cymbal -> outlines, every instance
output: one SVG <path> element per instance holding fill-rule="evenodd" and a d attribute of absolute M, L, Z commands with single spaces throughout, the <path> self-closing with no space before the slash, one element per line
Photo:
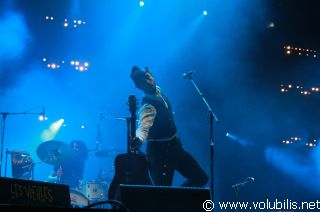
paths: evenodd
<path fill-rule="evenodd" d="M 108 157 L 113 156 L 118 153 L 122 151 L 119 149 L 113 148 L 109 148 L 111 149 L 98 150 L 95 154 L 95 156 L 100 157 Z"/>
<path fill-rule="evenodd" d="M 42 143 L 37 147 L 37 154 L 40 159 L 44 162 L 53 165 L 59 165 L 73 157 L 74 153 L 71 147 L 67 144 L 63 142 L 55 140 L 50 140 Z"/>

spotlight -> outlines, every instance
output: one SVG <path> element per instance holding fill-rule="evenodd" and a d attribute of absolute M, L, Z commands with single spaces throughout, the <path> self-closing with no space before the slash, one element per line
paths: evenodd
<path fill-rule="evenodd" d="M 275 26 L 274 22 L 269 22 L 267 26 L 269 28 L 274 28 Z"/>
<path fill-rule="evenodd" d="M 282 143 L 288 145 L 294 144 L 300 142 L 301 141 L 301 137 L 295 136 L 293 137 L 289 138 L 291 139 L 286 139 L 282 140 Z"/>
<path fill-rule="evenodd" d="M 140 7 L 143 7 L 145 3 L 143 2 L 145 1 L 140 1 L 139 3 Z"/>
<path fill-rule="evenodd" d="M 294 142 L 287 140 L 283 142 L 286 144 L 292 144 Z"/>
<path fill-rule="evenodd" d="M 205 9 L 203 12 L 204 17 L 205 15 L 206 17 L 208 13 Z"/>
<path fill-rule="evenodd" d="M 43 115 L 39 115 L 38 119 L 40 120 L 38 121 L 44 121 L 48 119 L 47 117 Z"/>
<path fill-rule="evenodd" d="M 314 58 L 317 57 L 316 52 L 317 51 L 312 49 L 306 48 L 305 49 L 303 48 L 292 46 L 287 45 L 289 46 L 284 46 L 285 50 L 286 49 L 285 53 L 289 55 L 297 55 L 302 56 L 302 55 L 306 56 L 310 56 Z"/>
<path fill-rule="evenodd" d="M 306 146 L 311 147 L 316 147 L 316 144 L 314 143 L 306 143 Z"/>
<path fill-rule="evenodd" d="M 318 140 L 314 139 L 308 143 L 306 143 L 306 146 L 311 147 L 316 147 L 317 145 L 317 141 Z"/>
<path fill-rule="evenodd" d="M 58 132 L 60 128 L 64 122 L 64 119 L 60 119 L 52 123 L 51 124 L 48 129 L 47 129 L 43 131 L 41 136 L 42 138 L 42 140 L 50 140 L 54 138 Z"/>
<path fill-rule="evenodd" d="M 227 132 L 226 134 L 226 138 L 227 137 L 232 140 L 243 146 L 246 146 L 250 144 L 249 141 L 248 141 L 244 139 L 239 138 L 237 135 Z"/>

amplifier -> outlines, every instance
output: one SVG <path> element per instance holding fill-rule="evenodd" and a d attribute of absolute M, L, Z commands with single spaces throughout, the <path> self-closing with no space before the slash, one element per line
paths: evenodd
<path fill-rule="evenodd" d="M 120 184 L 120 200 L 130 211 L 135 212 L 174 212 L 178 211 L 189 212 L 201 212 L 205 211 L 203 208 L 203 204 L 206 200 L 210 200 L 210 190 L 206 188 L 188 187 L 161 186 L 136 185 Z"/>
<path fill-rule="evenodd" d="M 1 190 L 0 195 L 0 205 L 9 205 L 28 206 L 51 207 L 71 207 L 70 200 L 69 185 L 49 183 L 37 181 L 19 179 L 9 178 L 0 178 L 0 186 Z"/>

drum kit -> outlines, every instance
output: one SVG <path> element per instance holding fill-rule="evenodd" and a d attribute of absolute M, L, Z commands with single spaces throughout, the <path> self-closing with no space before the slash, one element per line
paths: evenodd
<path fill-rule="evenodd" d="M 86 181 L 87 180 L 82 180 L 77 188 L 70 188 L 70 193 L 71 205 L 78 207 L 82 207 L 92 203 L 107 200 L 107 193 L 110 179 L 101 177 L 101 170 L 97 179 Z M 40 144 L 37 149 L 37 154 L 41 161 L 48 164 L 53 165 L 58 165 L 64 162 L 73 158 L 74 154 L 70 146 L 63 142 L 55 140 L 50 140 Z M 95 156 L 101 159 L 109 157 L 115 157 L 116 154 L 120 152 L 120 149 L 111 148 L 109 149 L 97 150 L 93 150 Z"/>

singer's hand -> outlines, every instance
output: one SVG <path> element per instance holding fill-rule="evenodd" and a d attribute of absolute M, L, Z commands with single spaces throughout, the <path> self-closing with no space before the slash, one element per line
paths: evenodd
<path fill-rule="evenodd" d="M 135 137 L 131 140 L 130 145 L 130 149 L 135 152 L 139 150 L 142 144 L 142 141 L 137 137 Z"/>

